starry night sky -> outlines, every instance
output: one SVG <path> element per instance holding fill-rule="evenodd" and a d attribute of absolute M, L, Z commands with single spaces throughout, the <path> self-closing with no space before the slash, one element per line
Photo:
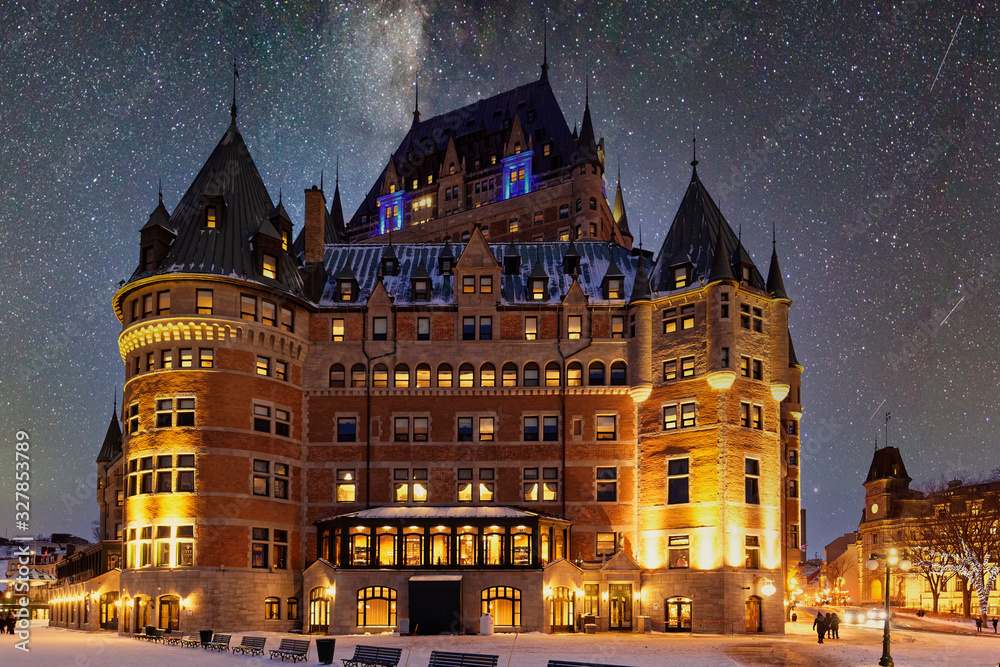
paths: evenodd
<path fill-rule="evenodd" d="M 610 193 L 619 158 L 631 227 L 649 249 L 658 249 L 690 178 L 692 126 L 697 124 L 699 175 L 765 273 L 773 224 L 792 307 L 791 328 L 803 373 L 802 470 L 810 556 L 838 535 L 856 528 L 862 507 L 863 479 L 890 410 L 889 443 L 900 447 L 911 476 L 918 481 L 983 473 L 999 466 L 997 369 L 1000 329 L 988 305 L 998 288 L 998 73 L 997 11 L 990 2 L 826 3 L 597 2 L 561 0 L 548 6 L 550 79 L 570 126 L 581 121 L 587 75 L 594 123 L 607 145 Z M 525 83 L 539 76 L 545 4 L 449 2 L 387 2 L 173 3 L 134 9 L 99 3 L 53 1 L 4 5 L 0 93 L 0 488 L 12 489 L 15 430 L 29 430 L 32 446 L 31 533 L 70 532 L 90 538 L 95 517 L 94 463 L 124 378 L 110 298 L 138 261 L 138 231 L 156 204 L 158 179 L 172 210 L 229 124 L 233 57 L 239 62 L 239 126 L 274 200 L 280 188 L 297 231 L 303 220 L 303 190 L 325 176 L 330 193 L 338 154 L 345 215 L 349 218 L 410 125 L 414 77 L 418 70 L 424 119 Z M 15 535 L 12 503 L 3 501 L 0 525 Z"/>

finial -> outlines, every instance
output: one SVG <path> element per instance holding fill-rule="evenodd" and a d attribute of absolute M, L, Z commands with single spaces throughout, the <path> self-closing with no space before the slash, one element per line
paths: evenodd
<path fill-rule="evenodd" d="M 114 410 L 113 414 L 117 416 L 117 398 L 118 388 L 116 384 L 114 395 L 113 394 L 114 402 L 114 406 L 113 410 Z"/>
<path fill-rule="evenodd" d="M 419 122 L 420 115 L 419 108 L 419 83 L 418 72 L 414 77 L 415 91 L 415 105 L 413 113 L 414 122 Z"/>
<path fill-rule="evenodd" d="M 324 172 L 321 168 L 321 176 L 320 191 L 322 192 L 324 188 Z"/>
<path fill-rule="evenodd" d="M 585 91 L 585 105 L 589 107 L 589 73 L 588 73 L 586 78 Z"/>
<path fill-rule="evenodd" d="M 339 155 L 338 153 L 336 160 L 336 177 L 335 184 L 338 189 L 339 187 Z"/>
<path fill-rule="evenodd" d="M 283 188 L 279 187 L 279 206 L 282 205 L 282 189 Z"/>
<path fill-rule="evenodd" d="M 639 228 L 639 246 L 640 250 L 642 250 L 643 244 L 643 239 L 642 224 L 640 221 Z"/>
<path fill-rule="evenodd" d="M 545 12 L 543 23 L 543 53 L 542 76 L 543 79 L 547 79 L 547 72 L 549 68 L 547 57 L 547 9 Z"/>
<path fill-rule="evenodd" d="M 773 251 L 776 252 L 776 227 L 775 222 L 776 221 L 772 220 L 772 243 Z"/>
<path fill-rule="evenodd" d="M 620 188 L 621 175 L 620 166 L 621 161 L 619 153 L 617 160 L 618 164 L 617 165 L 618 187 Z"/>
<path fill-rule="evenodd" d="M 231 110 L 231 116 L 234 122 L 236 118 L 237 114 L 236 95 L 236 83 L 239 77 L 239 75 L 236 64 L 236 60 L 234 56 L 233 63 L 233 94 Z"/>
<path fill-rule="evenodd" d="M 159 203 L 162 204 L 163 200 L 162 189 L 162 179 L 159 179 L 158 195 L 159 199 Z"/>
<path fill-rule="evenodd" d="M 691 164 L 693 167 L 697 167 L 698 162 L 696 154 L 696 144 L 697 140 L 696 131 L 696 126 L 693 126 L 693 158 Z"/>

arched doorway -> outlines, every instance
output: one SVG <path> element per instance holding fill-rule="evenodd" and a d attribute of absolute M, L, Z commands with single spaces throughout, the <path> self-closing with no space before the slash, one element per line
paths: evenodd
<path fill-rule="evenodd" d="M 666 632 L 690 632 L 692 629 L 692 599 L 684 597 L 673 597 L 665 601 L 666 619 Z"/>
<path fill-rule="evenodd" d="M 872 602 L 879 602 L 883 600 L 883 596 L 882 583 L 880 579 L 873 579 L 871 583 L 871 598 L 870 598 Z"/>
<path fill-rule="evenodd" d="M 574 607 L 574 595 L 568 587 L 554 587 L 550 602 L 550 623 L 552 632 L 572 632 L 575 630 L 574 623 L 575 616 Z"/>
<path fill-rule="evenodd" d="M 310 592 L 309 621 L 309 633 L 318 633 L 325 634 L 328 632 L 329 602 L 326 596 L 325 589 L 321 587 L 315 587 Z"/>
<path fill-rule="evenodd" d="M 180 598 L 175 595 L 164 595 L 159 598 L 159 610 L 158 623 L 157 627 L 161 629 L 179 630 L 180 604 Z"/>
<path fill-rule="evenodd" d="M 610 629 L 618 631 L 631 631 L 632 627 L 632 584 L 609 584 L 609 599 Z"/>
<path fill-rule="evenodd" d="M 763 632 L 761 608 L 761 598 L 757 596 L 749 596 L 746 601 L 746 611 L 745 615 L 746 625 L 746 632 Z"/>

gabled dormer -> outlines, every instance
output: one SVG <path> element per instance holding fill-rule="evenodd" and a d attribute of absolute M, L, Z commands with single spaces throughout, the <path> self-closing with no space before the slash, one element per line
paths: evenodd
<path fill-rule="evenodd" d="M 515 116 L 512 129 L 505 148 L 505 156 L 502 160 L 503 194 L 504 200 L 531 192 L 533 150 L 529 144 L 530 138 L 526 139 L 521 125 L 519 116 Z"/>
<path fill-rule="evenodd" d="M 526 299 L 529 301 L 548 301 L 548 292 L 549 278 L 542 265 L 539 257 L 537 255 L 531 271 L 528 276 L 526 287 Z"/>
<path fill-rule="evenodd" d="M 380 273 L 384 276 L 397 276 L 399 273 L 399 261 L 390 237 L 389 243 L 384 248 L 380 261 Z"/>
<path fill-rule="evenodd" d="M 520 272 L 520 264 L 521 260 L 520 255 L 512 242 L 507 247 L 504 253 L 503 262 L 503 271 L 504 275 L 518 275 Z"/>
<path fill-rule="evenodd" d="M 223 228 L 226 222 L 227 215 L 228 211 L 223 197 L 217 194 L 207 194 L 203 193 L 201 197 L 200 222 L 201 228 L 207 230 L 217 230 Z"/>
<path fill-rule="evenodd" d="M 610 300 L 625 299 L 625 282 L 624 275 L 613 259 L 612 260 L 602 281 L 602 292 L 605 299 Z"/>
<path fill-rule="evenodd" d="M 146 224 L 140 231 L 140 255 L 139 274 L 151 271 L 159 267 L 163 259 L 167 254 L 176 237 L 176 233 L 170 225 L 169 221 L 170 215 L 163 203 L 162 194 L 160 192 L 158 205 L 151 214 Z"/>
<path fill-rule="evenodd" d="M 579 273 L 581 257 L 573 241 L 571 240 L 563 257 L 563 272 L 567 275 L 572 275 L 575 273 Z"/>
<path fill-rule="evenodd" d="M 442 251 L 438 258 L 438 270 L 441 275 L 451 275 L 453 271 L 455 263 L 455 259 L 450 242 L 446 242 Z"/>
<path fill-rule="evenodd" d="M 256 262 L 256 266 L 260 276 L 280 282 L 283 278 L 281 274 L 282 239 L 270 220 L 264 220 L 255 234 L 252 240 Z"/>
<path fill-rule="evenodd" d="M 381 193 L 377 200 L 379 223 L 377 227 L 379 236 L 389 231 L 401 229 L 403 225 L 405 202 L 405 193 L 396 168 L 394 160 L 391 156 L 383 173 L 383 179 Z"/>
<path fill-rule="evenodd" d="M 359 284 L 349 258 L 335 275 L 334 279 L 336 286 L 336 293 L 333 299 L 338 302 L 350 302 L 357 301 L 359 297 Z"/>
<path fill-rule="evenodd" d="M 433 293 L 433 286 L 431 277 L 425 266 L 422 260 L 411 275 L 411 302 L 428 302 L 432 299 Z"/>
<path fill-rule="evenodd" d="M 693 265 L 689 262 L 682 262 L 684 263 L 675 264 L 670 267 L 671 289 L 676 290 L 687 288 L 692 284 L 693 278 Z"/>
<path fill-rule="evenodd" d="M 283 203 L 279 197 L 279 204 L 270 212 L 269 219 L 271 224 L 277 232 L 281 241 L 281 247 L 283 252 L 292 252 L 293 226 L 289 216 L 283 205 Z"/>
<path fill-rule="evenodd" d="M 476 225 L 470 238 L 455 265 L 455 303 L 461 306 L 475 306 L 479 307 L 492 306 L 499 301 L 501 268 L 485 238 L 480 227 Z"/>

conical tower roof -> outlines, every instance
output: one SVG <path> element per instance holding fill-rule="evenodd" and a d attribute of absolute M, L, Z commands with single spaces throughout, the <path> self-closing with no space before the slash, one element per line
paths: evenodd
<path fill-rule="evenodd" d="M 711 272 L 708 278 L 709 283 L 721 280 L 734 280 L 730 259 L 731 254 L 726 248 L 724 238 L 724 234 L 720 233 L 716 237 L 716 243 L 714 248 Z"/>
<path fill-rule="evenodd" d="M 647 301 L 651 298 L 651 294 L 645 262 L 645 258 L 640 251 L 638 262 L 634 279 L 632 292 L 629 299 L 630 303 L 638 301 Z"/>
<path fill-rule="evenodd" d="M 163 203 L 162 193 L 160 193 L 158 205 L 150 215 L 147 223 L 143 226 L 143 230 L 155 227 L 161 227 L 175 235 L 174 229 L 170 226 L 170 214 Z"/>
<path fill-rule="evenodd" d="M 122 431 L 117 416 L 113 414 L 109 425 L 100 451 L 96 459 L 96 463 L 104 463 L 112 461 L 122 454 Z"/>
<path fill-rule="evenodd" d="M 722 235 L 722 242 L 733 263 L 741 262 L 751 266 L 750 286 L 762 291 L 766 290 L 766 283 L 746 251 L 702 183 L 695 168 L 692 172 L 691 180 L 664 241 L 650 276 L 651 289 L 659 292 L 672 291 L 674 287 L 674 277 L 670 268 L 680 265 L 691 264 L 692 284 L 708 281 L 711 275 L 718 235 Z"/>
<path fill-rule="evenodd" d="M 615 199 L 612 211 L 614 220 L 622 234 L 632 238 L 632 235 L 629 229 L 626 211 L 621 184 L 621 175 L 619 170 Z"/>
<path fill-rule="evenodd" d="M 594 160 L 598 159 L 598 153 L 594 130 L 589 105 L 589 94 L 585 106 L 582 125 L 578 141 L 578 151 L 577 160 Z"/>
<path fill-rule="evenodd" d="M 777 255 L 775 246 L 772 252 L 767 283 L 767 290 L 775 299 L 781 299 L 790 300 L 785 289 Z"/>

